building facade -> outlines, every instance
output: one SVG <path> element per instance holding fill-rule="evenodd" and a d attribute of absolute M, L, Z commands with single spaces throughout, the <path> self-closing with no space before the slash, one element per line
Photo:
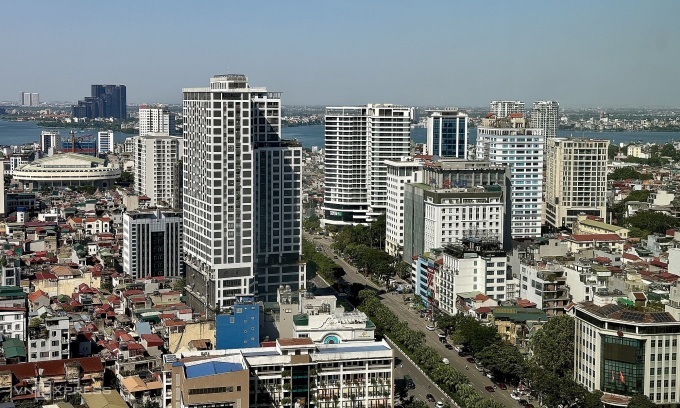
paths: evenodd
<path fill-rule="evenodd" d="M 172 208 L 180 208 L 180 190 L 182 174 L 180 169 L 182 150 L 182 139 L 175 136 L 170 136 L 166 133 L 149 133 L 144 136 L 133 137 L 133 151 L 135 178 L 134 186 L 137 194 L 149 197 L 151 205 Z"/>
<path fill-rule="evenodd" d="M 543 135 L 548 139 L 557 136 L 557 132 L 559 120 L 559 103 L 555 101 L 538 101 L 533 103 L 530 118 L 530 127 L 544 130 L 543 131 Z"/>
<path fill-rule="evenodd" d="M 399 160 L 410 155 L 410 125 L 413 118 L 413 108 L 388 104 L 370 104 L 366 106 L 354 107 L 327 107 L 325 118 L 325 167 L 324 224 L 342 225 L 363 224 L 373 221 L 379 214 L 384 213 L 388 205 L 387 184 L 387 160 Z"/>
<path fill-rule="evenodd" d="M 114 135 L 113 131 L 99 131 L 97 134 L 97 152 L 101 154 L 107 154 L 113 152 L 114 144 Z"/>
<path fill-rule="evenodd" d="M 507 100 L 503 101 L 494 101 L 490 102 L 490 112 L 498 118 L 504 118 L 508 117 L 512 114 L 519 114 L 522 118 L 525 113 L 525 103 L 521 101 L 512 101 Z"/>
<path fill-rule="evenodd" d="M 508 258 L 498 241 L 491 239 L 482 240 L 474 239 L 465 239 L 455 244 L 444 246 L 443 253 L 442 266 L 434 278 L 436 306 L 441 310 L 452 315 L 457 314 L 456 303 L 459 294 L 474 291 L 478 291 L 498 301 L 511 300 L 514 296 L 512 289 L 507 286 Z"/>
<path fill-rule="evenodd" d="M 630 397 L 636 394 L 646 395 L 654 403 L 661 406 L 676 407 L 680 405 L 680 383 L 676 379 L 680 364 L 678 357 L 678 342 L 680 330 L 680 324 L 669 312 L 642 312 L 615 304 L 598 306 L 591 302 L 585 302 L 574 305 L 572 312 L 575 318 L 574 379 L 591 391 L 599 390 L 605 393 L 602 399 L 606 407 L 626 407 Z"/>
<path fill-rule="evenodd" d="M 555 228 L 571 228 L 579 214 L 593 215 L 602 218 L 606 216 L 607 170 L 609 140 L 548 138 L 546 148 L 547 171 L 546 178 L 546 223 Z"/>
<path fill-rule="evenodd" d="M 26 189 L 39 189 L 44 186 L 53 187 L 92 186 L 107 189 L 121 176 L 121 169 L 107 160 L 77 153 L 63 153 L 46 157 L 21 165 L 14 170 L 14 179 L 23 184 Z"/>
<path fill-rule="evenodd" d="M 178 211 L 160 210 L 150 211 L 127 211 L 123 216 L 123 271 L 135 278 L 141 278 L 161 276 L 177 278 L 183 276 L 183 220 L 182 213 Z"/>
<path fill-rule="evenodd" d="M 511 222 L 511 234 L 513 239 L 524 238 L 540 237 L 541 233 L 543 197 L 543 169 L 545 140 L 541 129 L 526 128 L 526 119 L 518 117 L 512 117 L 501 119 L 492 117 L 483 119 L 482 126 L 478 127 L 478 132 L 476 148 L 476 156 L 478 160 L 488 160 L 495 163 L 504 164 L 510 167 L 512 183 L 510 216 Z"/>
<path fill-rule="evenodd" d="M 188 303 L 196 309 L 209 311 L 231 305 L 237 296 L 257 294 L 254 268 L 258 268 L 258 279 L 266 279 L 266 283 L 274 285 L 273 279 L 260 276 L 274 270 L 288 276 L 297 274 L 290 284 L 297 287 L 304 278 L 304 264 L 300 262 L 301 246 L 301 176 L 295 171 L 301 167 L 301 147 L 282 141 L 280 135 L 281 102 L 279 93 L 267 92 L 265 88 L 250 88 L 245 76 L 232 74 L 212 77 L 208 88 L 185 88 L 183 105 L 185 154 L 183 161 L 184 250 L 186 254 Z M 259 185 L 260 178 L 267 178 L 271 173 L 271 188 L 278 188 L 276 193 L 269 192 Z M 259 246 L 262 238 L 271 238 L 271 245 Z"/>
<path fill-rule="evenodd" d="M 380 407 L 393 407 L 394 378 L 393 373 L 393 351 L 386 342 L 351 342 L 339 344 L 316 344 L 309 338 L 291 339 L 279 339 L 263 347 L 247 349 L 217 350 L 202 352 L 189 352 L 164 356 L 163 383 L 163 406 L 182 408 L 193 406 L 221 406 L 260 407 L 272 405 L 291 408 L 313 406 L 321 408 Z"/>
<path fill-rule="evenodd" d="M 215 315 L 215 335 L 216 341 L 215 348 L 219 350 L 260 347 L 260 342 L 259 330 L 260 328 L 260 306 L 255 301 L 253 296 L 238 297 L 238 298 L 228 311 Z"/>
<path fill-rule="evenodd" d="M 40 106 L 40 102 L 39 93 L 27 92 L 20 92 L 20 102 L 21 106 L 28 107 L 36 107 Z"/>
<path fill-rule="evenodd" d="M 489 162 L 454 160 L 442 160 L 423 163 L 422 183 L 404 184 L 404 204 L 403 221 L 404 225 L 403 260 L 410 264 L 414 256 L 422 255 L 433 248 L 438 248 L 448 243 L 454 243 L 466 237 L 494 237 L 503 245 L 509 244 L 509 233 L 508 219 L 505 215 L 509 206 L 510 176 L 510 169 L 506 166 Z"/>
<path fill-rule="evenodd" d="M 41 131 L 40 140 L 40 150 L 47 154 L 53 154 L 61 150 L 61 140 L 59 131 L 47 130 L 49 131 Z"/>
<path fill-rule="evenodd" d="M 387 169 L 387 178 L 388 204 L 386 212 L 386 235 L 385 248 L 386 252 L 394 256 L 403 254 L 404 236 L 404 207 L 405 185 L 409 183 L 422 183 L 422 173 L 420 170 L 423 165 L 421 161 L 406 160 L 396 161 L 389 160 L 385 162 Z"/>
<path fill-rule="evenodd" d="M 70 354 L 70 343 L 71 339 L 70 328 L 70 322 L 68 316 L 60 317 L 46 317 L 42 323 L 38 326 L 28 328 L 28 362 L 68 359 Z"/>
<path fill-rule="evenodd" d="M 138 112 L 139 128 L 139 136 L 145 136 L 151 133 L 164 133 L 170 135 L 174 134 L 175 130 L 175 116 L 167 108 L 161 107 L 149 107 L 145 105 L 141 105 Z"/>
<path fill-rule="evenodd" d="M 77 105 L 72 106 L 72 116 L 75 118 L 86 118 L 90 119 L 99 118 L 106 118 L 123 119 L 127 118 L 126 89 L 126 85 L 91 85 L 91 96 L 87 97 L 79 101 Z"/>
<path fill-rule="evenodd" d="M 468 153 L 468 114 L 457 109 L 446 109 L 444 110 L 434 110 L 428 111 L 429 115 L 427 123 L 427 135 L 426 154 L 441 157 L 447 157 L 461 159 L 467 159 Z"/>

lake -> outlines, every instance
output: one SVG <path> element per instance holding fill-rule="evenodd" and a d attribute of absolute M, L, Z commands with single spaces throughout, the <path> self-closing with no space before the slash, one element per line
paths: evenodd
<path fill-rule="evenodd" d="M 590 132 L 559 130 L 558 137 L 579 137 L 610 140 L 615 144 L 627 144 L 638 141 L 654 143 L 666 143 L 680 140 L 680 132 L 646 132 L 642 131 L 620 132 Z M 19 145 L 29 143 L 38 142 L 41 131 L 48 128 L 39 128 L 35 122 L 17 122 L 0 120 L 0 145 Z M 311 125 L 309 126 L 285 127 L 281 130 L 284 139 L 298 139 L 306 149 L 315 146 L 324 147 L 324 125 Z M 413 128 L 410 134 L 415 143 L 426 143 L 426 128 Z M 121 132 L 114 132 L 114 143 L 121 143 L 126 138 L 132 136 Z M 75 129 L 77 136 L 92 135 L 96 137 L 97 129 L 83 130 Z M 469 144 L 474 144 L 476 139 L 476 129 L 471 129 Z M 64 128 L 58 129 L 64 141 L 71 129 Z"/>

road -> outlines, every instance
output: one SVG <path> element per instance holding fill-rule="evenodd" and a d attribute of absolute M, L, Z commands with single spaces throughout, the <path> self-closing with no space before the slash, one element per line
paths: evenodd
<path fill-rule="evenodd" d="M 464 357 L 460 357 L 454 350 L 447 350 L 444 345 L 439 341 L 437 333 L 426 329 L 427 321 L 419 316 L 417 312 L 410 309 L 403 300 L 403 296 L 392 292 L 381 296 L 383 303 L 399 316 L 405 320 L 410 328 L 424 332 L 427 344 L 432 347 L 443 357 L 447 357 L 452 367 L 468 376 L 470 382 L 482 397 L 491 397 L 507 407 L 519 406 L 517 402 L 510 395 L 512 387 L 505 391 L 498 389 L 494 392 L 485 391 L 486 386 L 493 385 L 493 382 L 482 373 L 477 371 L 473 365 L 468 363 Z M 407 373 L 412 376 L 416 385 L 416 397 L 425 401 L 424 396 L 428 393 L 432 393 L 439 400 L 439 393 L 431 392 L 435 387 L 429 384 L 428 380 L 414 367 L 409 367 L 410 363 L 400 355 L 404 363 L 404 369 L 397 367 L 395 378 L 400 378 Z M 346 273 L 344 280 L 350 283 L 359 283 L 377 288 L 375 284 L 360 274 L 340 257 L 333 260 L 344 269 Z M 305 238 L 315 243 L 316 246 L 320 246 L 326 255 L 332 257 L 333 253 L 331 248 L 332 240 L 327 237 L 313 236 L 305 233 Z M 427 389 L 420 395 L 423 388 Z M 429 385 L 432 389 L 424 388 Z M 468 371 L 464 368 L 469 365 Z M 395 355 L 399 353 L 396 349 Z"/>

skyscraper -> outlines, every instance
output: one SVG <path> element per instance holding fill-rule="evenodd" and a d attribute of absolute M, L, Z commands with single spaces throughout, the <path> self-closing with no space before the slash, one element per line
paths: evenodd
<path fill-rule="evenodd" d="M 79 101 L 77 105 L 72 106 L 72 116 L 79 118 L 106 118 L 127 119 L 126 94 L 126 85 L 91 85 L 91 96 Z"/>
<path fill-rule="evenodd" d="M 427 154 L 442 157 L 447 157 L 463 159 L 467 159 L 468 137 L 468 117 L 466 113 L 455 109 L 447 109 L 443 110 L 434 110 L 428 111 L 429 115 L 427 123 Z"/>
<path fill-rule="evenodd" d="M 328 224 L 345 225 L 370 222 L 387 209 L 387 160 L 397 160 L 410 155 L 410 124 L 413 117 L 413 108 L 388 104 L 370 104 L 366 106 L 354 107 L 327 107 L 325 119 L 325 171 L 324 222 Z"/>
<path fill-rule="evenodd" d="M 172 135 L 175 131 L 175 118 L 174 114 L 170 113 L 168 109 L 163 107 L 147 107 L 146 105 L 142 105 L 139 109 L 138 120 L 139 118 L 139 136 L 144 136 L 152 132 L 155 133 L 166 133 Z"/>
<path fill-rule="evenodd" d="M 511 116 L 497 119 L 493 116 L 483 119 L 482 124 L 478 129 L 476 152 L 476 160 L 485 160 L 508 165 L 511 170 L 511 205 L 510 209 L 511 225 L 511 234 L 513 239 L 533 237 L 540 237 L 541 233 L 544 149 L 545 139 L 541 129 L 526 128 L 526 119 L 516 114 Z"/>
<path fill-rule="evenodd" d="M 39 93 L 23 92 L 24 91 L 20 92 L 20 104 L 21 106 L 32 107 L 36 107 L 40 106 L 40 102 Z"/>
<path fill-rule="evenodd" d="M 180 208 L 179 197 L 181 193 L 178 188 L 181 184 L 182 173 L 180 167 L 180 163 L 182 152 L 182 138 L 174 136 L 170 136 L 165 133 L 149 133 L 144 136 L 133 137 L 133 157 L 135 165 L 135 180 L 134 184 L 136 192 L 140 195 L 145 195 L 151 199 L 150 205 L 173 208 Z"/>
<path fill-rule="evenodd" d="M 304 284 L 305 265 L 299 262 L 301 253 L 301 146 L 296 143 L 282 141 L 280 135 L 280 93 L 267 92 L 266 88 L 250 88 L 246 76 L 231 74 L 212 77 L 209 88 L 183 88 L 183 103 L 185 155 L 183 161 L 184 221 L 188 300 L 190 305 L 209 314 L 215 310 L 232 304 L 237 296 L 251 294 L 268 295 L 274 285 L 287 284 L 297 289 Z"/>
<path fill-rule="evenodd" d="M 525 103 L 521 101 L 491 101 L 490 104 L 490 112 L 496 116 L 496 118 L 501 119 L 509 116 L 512 114 L 521 114 L 523 117 L 525 113 Z"/>
<path fill-rule="evenodd" d="M 607 170 L 609 140 L 558 138 L 548 138 L 546 152 L 547 167 L 546 184 L 546 223 L 556 228 L 566 227 L 570 229 L 580 212 L 605 218 L 606 212 Z"/>
<path fill-rule="evenodd" d="M 559 103 L 554 101 L 538 101 L 533 103 L 533 107 L 531 112 L 530 127 L 542 129 L 546 138 L 556 137 L 559 117 Z"/>

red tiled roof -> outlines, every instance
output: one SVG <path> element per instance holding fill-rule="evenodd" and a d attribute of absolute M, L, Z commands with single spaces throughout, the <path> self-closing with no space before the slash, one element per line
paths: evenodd
<path fill-rule="evenodd" d="M 535 307 L 536 305 L 537 304 L 526 299 L 517 299 L 517 305 L 521 307 L 526 308 Z"/>
<path fill-rule="evenodd" d="M 19 380 L 24 380 L 34 378 L 38 375 L 39 369 L 43 369 L 42 377 L 52 377 L 65 375 L 65 364 L 70 363 L 79 363 L 84 374 L 99 372 L 104 372 L 104 367 L 99 357 L 87 357 L 83 358 L 78 358 L 62 360 L 55 360 L 38 362 L 22 363 L 2 366 L 3 370 L 12 372 L 15 377 Z"/>
<path fill-rule="evenodd" d="M 477 309 L 476 308 L 475 313 L 480 314 L 487 314 L 491 312 L 492 310 L 491 308 L 487 307 L 481 307 Z"/>
<path fill-rule="evenodd" d="M 633 254 L 627 253 L 623 253 L 623 258 L 626 259 L 633 260 L 637 260 L 635 261 L 642 259 L 637 256 Z"/>
<path fill-rule="evenodd" d="M 39 289 L 38 290 L 29 294 L 28 297 L 29 302 L 34 302 L 39 298 L 43 296 L 44 296 L 48 297 L 47 293 Z"/>
<path fill-rule="evenodd" d="M 485 301 L 489 299 L 489 297 L 481 293 L 478 293 L 473 299 L 473 300 L 478 301 Z"/>
<path fill-rule="evenodd" d="M 162 347 L 164 343 L 163 341 L 158 335 L 154 334 L 142 334 L 141 337 L 144 341 L 146 341 L 147 345 L 153 347 L 153 346 Z"/>

